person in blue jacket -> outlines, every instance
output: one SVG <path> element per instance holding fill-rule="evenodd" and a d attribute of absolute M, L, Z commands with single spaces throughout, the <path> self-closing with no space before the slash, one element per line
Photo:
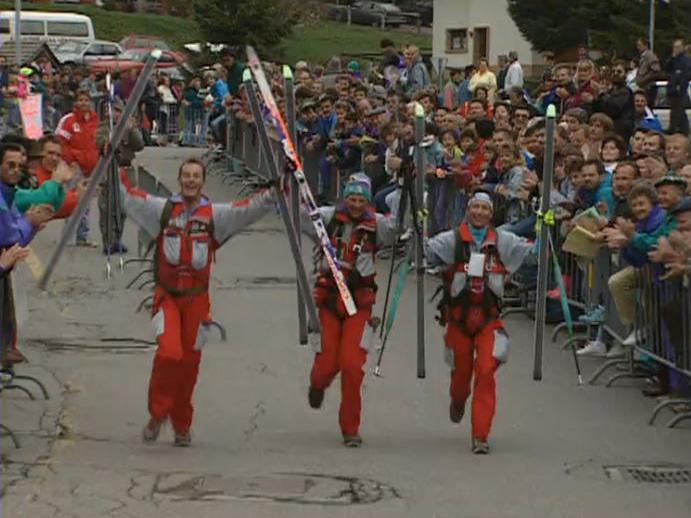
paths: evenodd
<path fill-rule="evenodd" d="M 0 152 L 0 251 L 18 244 L 23 247 L 29 244 L 35 235 L 53 216 L 55 210 L 49 205 L 40 205 L 31 207 L 22 215 L 15 203 L 16 186 L 21 177 L 21 169 L 24 158 L 23 150 L 19 146 L 11 144 L 3 146 Z"/>
<path fill-rule="evenodd" d="M 0 296 L 2 311 L 0 315 L 0 359 L 3 368 L 10 368 L 13 364 L 25 361 L 24 357 L 16 348 L 16 327 L 12 299 L 11 281 L 6 272 L 26 253 L 23 248 L 27 246 L 39 230 L 52 218 L 54 211 L 50 205 L 40 205 L 29 208 L 24 215 L 20 213 L 14 201 L 16 186 L 21 178 L 23 162 L 26 156 L 22 147 L 15 144 L 8 144 L 0 148 L 0 257 L 4 258 L 0 267 L 0 277 L 2 281 Z M 8 257 L 8 249 L 14 258 L 11 262 Z"/>

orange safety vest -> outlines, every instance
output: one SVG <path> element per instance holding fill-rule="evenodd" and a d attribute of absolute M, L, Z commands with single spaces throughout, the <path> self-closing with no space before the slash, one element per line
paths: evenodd
<path fill-rule="evenodd" d="M 358 221 L 353 221 L 344 206 L 337 208 L 332 219 L 326 227 L 333 247 L 336 251 L 338 263 L 358 309 L 368 308 L 374 305 L 377 288 L 375 281 L 375 274 L 363 275 L 357 269 L 358 258 L 363 254 L 369 254 L 373 262 L 376 250 L 376 214 L 369 208 Z M 345 315 L 344 308 L 340 299 L 340 295 L 330 271 L 322 270 L 318 275 L 314 292 L 315 302 L 318 307 L 324 306 L 333 310 L 341 316 Z M 352 224 L 352 231 L 348 239 L 343 239 L 344 229 L 348 224 Z"/>
<path fill-rule="evenodd" d="M 218 244 L 214 238 L 212 204 L 205 199 L 184 222 L 183 215 L 186 209 L 183 202 L 174 198 L 167 201 L 161 217 L 161 231 L 156 240 L 156 251 L 154 259 L 154 277 L 157 285 L 174 297 L 180 297 L 201 294 L 208 291 L 212 263 Z"/>
<path fill-rule="evenodd" d="M 437 318 L 441 325 L 445 325 L 449 321 L 453 321 L 471 336 L 476 334 L 488 323 L 499 318 L 501 311 L 501 301 L 490 288 L 488 281 L 490 275 L 505 275 L 507 271 L 499 256 L 497 246 L 497 233 L 491 226 L 488 230 L 487 235 L 478 252 L 485 254 L 485 263 L 484 276 L 480 278 L 468 278 L 467 274 L 471 253 L 471 245 L 474 240 L 467 221 L 458 226 L 454 250 L 454 266 L 445 271 L 442 276 L 443 284 L 442 289 L 443 295 L 438 307 L 440 314 Z M 453 293 L 455 287 L 457 293 Z"/>

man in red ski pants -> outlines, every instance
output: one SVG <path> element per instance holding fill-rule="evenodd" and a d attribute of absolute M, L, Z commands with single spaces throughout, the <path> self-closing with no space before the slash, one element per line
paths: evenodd
<path fill-rule="evenodd" d="M 344 190 L 344 200 L 335 207 L 321 207 L 320 211 L 349 289 L 354 299 L 358 311 L 349 317 L 326 261 L 322 258 L 314 293 L 315 302 L 319 310 L 321 329 L 321 350 L 316 354 L 311 374 L 308 398 L 310 406 L 316 409 L 321 407 L 325 391 L 340 371 L 341 377 L 341 404 L 339 414 L 339 421 L 344 443 L 347 447 L 359 447 L 362 441 L 359 432 L 361 417 L 361 390 L 369 344 L 362 342 L 375 300 L 377 287 L 375 283 L 375 254 L 377 248 L 391 243 L 395 236 L 395 216 L 376 214 L 372 206 L 371 186 L 369 178 L 361 172 L 351 176 Z M 302 227 L 308 232 L 313 229 L 311 223 L 305 222 Z"/>
<path fill-rule="evenodd" d="M 192 159 L 184 161 L 179 170 L 180 193 L 169 199 L 155 197 L 128 186 L 126 174 L 121 175 L 124 206 L 128 214 L 143 230 L 156 239 L 156 251 L 154 259 L 154 273 L 156 284 L 152 311 L 158 346 L 149 385 L 148 406 L 151 419 L 143 430 L 143 441 L 152 442 L 158 438 L 161 425 L 170 418 L 175 434 L 175 446 L 188 446 L 191 442 L 190 430 L 193 414 L 192 397 L 198 374 L 202 348 L 206 340 L 207 323 L 210 319 L 209 283 L 214 252 L 232 236 L 270 212 L 274 208 L 273 195 L 267 190 L 247 199 L 230 203 L 212 203 L 202 192 L 206 176 L 205 166 L 200 160 Z"/>
<path fill-rule="evenodd" d="M 452 369 L 450 391 L 450 420 L 455 423 L 460 422 L 464 414 L 466 401 L 471 393 L 471 381 L 474 377 L 472 407 L 472 452 L 478 454 L 489 453 L 488 439 L 496 407 L 495 370 L 508 359 L 508 337 L 500 317 L 500 306 L 506 274 L 515 272 L 523 263 L 537 265 L 534 245 L 512 233 L 496 230 L 490 224 L 494 206 L 488 193 L 478 192 L 469 200 L 466 220 L 458 228 L 438 234 L 426 243 L 426 255 L 429 266 L 444 266 L 444 293 L 439 308 L 441 312 L 440 324 L 446 325 L 445 356 Z"/>

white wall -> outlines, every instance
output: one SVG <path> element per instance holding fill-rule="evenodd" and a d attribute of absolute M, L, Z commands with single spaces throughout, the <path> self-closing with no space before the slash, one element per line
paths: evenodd
<path fill-rule="evenodd" d="M 508 13 L 508 2 L 504 0 L 434 0 L 433 51 L 433 56 L 443 56 L 448 58 L 448 67 L 462 67 L 472 63 L 474 54 L 473 37 L 468 35 L 468 53 L 446 53 L 446 45 L 447 29 L 468 29 L 470 33 L 476 27 L 489 27 L 489 55 L 490 65 L 496 66 L 498 55 L 514 50 L 518 52 L 521 63 L 525 65 L 544 64 L 540 55 L 532 51 L 531 45 L 524 39 Z"/>

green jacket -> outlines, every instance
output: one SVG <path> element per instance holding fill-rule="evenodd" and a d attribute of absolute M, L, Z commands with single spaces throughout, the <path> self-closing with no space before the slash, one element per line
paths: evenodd
<path fill-rule="evenodd" d="M 65 202 L 66 193 L 62 184 L 53 180 L 47 180 L 41 186 L 36 189 L 26 189 L 16 188 L 15 201 L 18 210 L 22 213 L 26 212 L 32 205 L 50 204 L 57 213 Z"/>
<path fill-rule="evenodd" d="M 668 236 L 678 227 L 678 222 L 674 215 L 667 214 L 665 217 L 664 223 L 655 231 L 651 233 L 636 233 L 632 239 L 632 244 L 634 248 L 643 253 L 647 253 L 655 248 L 660 238 L 664 236 Z"/>

